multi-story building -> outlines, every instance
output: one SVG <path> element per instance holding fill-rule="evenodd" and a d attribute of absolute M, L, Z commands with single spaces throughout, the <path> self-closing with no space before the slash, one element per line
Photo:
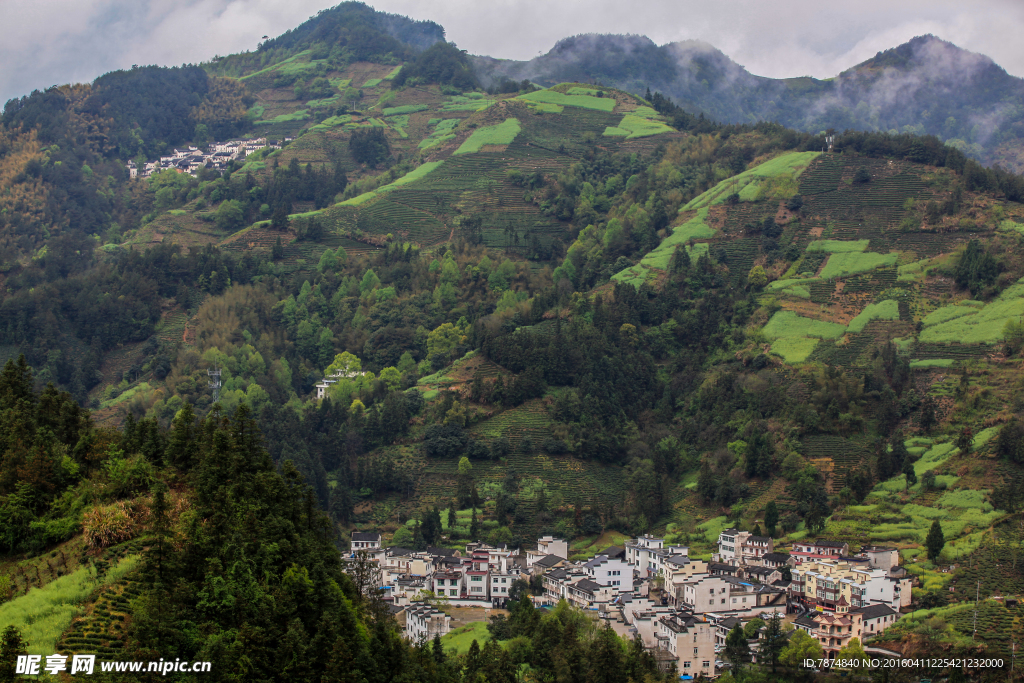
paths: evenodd
<path fill-rule="evenodd" d="M 438 597 L 442 596 L 451 599 L 459 598 L 462 592 L 463 580 L 462 572 L 454 571 L 449 571 L 445 572 L 435 572 L 432 578 L 433 591 Z"/>
<path fill-rule="evenodd" d="M 688 548 L 684 546 L 665 546 L 664 539 L 643 535 L 625 543 L 625 560 L 638 574 L 640 578 L 645 579 L 656 577 L 669 557 L 688 556 Z"/>
<path fill-rule="evenodd" d="M 889 570 L 894 567 L 899 565 L 899 554 L 897 549 L 893 547 L 869 546 L 861 547 L 861 551 L 858 555 L 867 558 L 870 568 Z"/>
<path fill-rule="evenodd" d="M 604 555 L 598 555 L 585 564 L 584 568 L 587 572 L 588 578 L 603 586 L 611 587 L 614 593 L 632 591 L 633 570 L 624 560 L 613 560 Z"/>
<path fill-rule="evenodd" d="M 405 637 L 414 642 L 425 642 L 433 639 L 435 635 L 444 637 L 450 630 L 450 623 L 451 617 L 431 605 L 424 603 L 414 603 L 405 608 Z"/>
<path fill-rule="evenodd" d="M 727 576 L 706 576 L 683 583 L 680 604 L 695 614 L 716 613 L 742 614 L 751 616 L 786 608 L 785 592 L 777 588 Z"/>
<path fill-rule="evenodd" d="M 362 550 L 377 549 L 381 548 L 381 536 L 379 533 L 367 532 L 353 532 L 350 545 L 350 548 L 353 553 Z"/>
<path fill-rule="evenodd" d="M 774 542 L 772 538 L 765 536 L 755 536 L 747 532 L 730 528 L 721 532 L 718 543 L 718 551 L 714 559 L 719 562 L 731 564 L 760 564 L 764 556 L 772 553 L 774 549 Z"/>
<path fill-rule="evenodd" d="M 565 586 L 565 599 L 571 603 L 583 609 L 595 608 L 601 605 L 607 605 L 615 595 L 611 586 L 604 586 L 587 578 L 583 578 Z"/>
<path fill-rule="evenodd" d="M 656 638 L 658 642 L 658 647 L 670 653 L 676 659 L 676 667 L 681 677 L 686 676 L 695 678 L 699 675 L 714 677 L 716 670 L 716 660 L 715 643 L 716 627 L 699 616 L 685 612 L 679 612 L 674 614 L 661 616 L 657 622 Z"/>
<path fill-rule="evenodd" d="M 796 541 L 790 554 L 797 564 L 812 561 L 834 561 L 849 555 L 849 545 L 845 542 L 826 540 L 817 540 L 813 541 Z"/>
<path fill-rule="evenodd" d="M 793 581 L 789 589 L 792 595 L 811 607 L 819 607 L 827 611 L 835 611 L 841 598 L 850 609 L 856 609 L 874 604 L 885 604 L 896 610 L 900 609 L 905 593 L 909 593 L 909 580 L 890 577 L 885 570 L 861 568 L 841 561 L 837 562 L 805 562 L 792 570 Z"/>

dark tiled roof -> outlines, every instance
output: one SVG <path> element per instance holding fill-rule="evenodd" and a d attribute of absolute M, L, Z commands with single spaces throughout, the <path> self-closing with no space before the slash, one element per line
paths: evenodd
<path fill-rule="evenodd" d="M 589 579 L 584 579 L 573 584 L 574 587 L 587 592 L 593 593 L 602 589 L 603 586 Z"/>
<path fill-rule="evenodd" d="M 785 563 L 790 559 L 790 555 L 783 553 L 771 552 L 773 553 L 768 553 L 762 556 L 762 560 L 774 562 Z"/>
<path fill-rule="evenodd" d="M 770 537 L 758 536 L 749 536 L 746 541 L 748 543 L 752 542 L 767 543 L 771 540 Z"/>
<path fill-rule="evenodd" d="M 614 546 L 610 546 L 602 553 L 613 559 L 620 558 L 624 557 L 625 553 L 624 547 Z"/>
<path fill-rule="evenodd" d="M 543 567 L 552 567 L 562 561 L 564 559 L 554 555 L 549 554 L 537 560 L 534 564 Z"/>
<path fill-rule="evenodd" d="M 830 540 L 817 540 L 815 541 L 799 541 L 796 543 L 803 545 L 810 545 L 820 547 L 828 547 L 841 548 L 849 544 L 843 542 Z"/>
<path fill-rule="evenodd" d="M 456 550 L 449 548 L 438 547 L 434 547 L 428 546 L 425 550 L 430 554 L 435 556 L 450 557 L 455 557 Z"/>
<path fill-rule="evenodd" d="M 813 616 L 807 615 L 801 615 L 795 619 L 794 623 L 803 626 L 812 628 L 816 628 L 818 626 L 814 620 Z"/>
<path fill-rule="evenodd" d="M 368 532 L 353 532 L 352 537 L 352 541 L 380 541 L 381 537 L 380 533 Z"/>
<path fill-rule="evenodd" d="M 864 619 L 874 619 L 896 614 L 898 613 L 888 605 L 884 604 L 875 604 L 860 608 L 854 611 L 859 612 Z"/>
<path fill-rule="evenodd" d="M 393 546 L 388 548 L 387 551 L 388 555 L 393 556 L 406 555 L 411 555 L 414 551 L 408 548 L 400 547 Z"/>

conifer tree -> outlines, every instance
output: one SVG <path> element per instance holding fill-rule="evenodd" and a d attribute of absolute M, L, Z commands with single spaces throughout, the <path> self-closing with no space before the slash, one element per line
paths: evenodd
<path fill-rule="evenodd" d="M 944 535 L 938 519 L 935 519 L 926 538 L 925 544 L 929 560 L 935 560 L 939 558 L 945 543 Z"/>

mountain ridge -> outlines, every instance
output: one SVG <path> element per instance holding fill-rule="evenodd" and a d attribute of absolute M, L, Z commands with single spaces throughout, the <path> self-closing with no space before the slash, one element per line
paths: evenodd
<path fill-rule="evenodd" d="M 1024 110 L 1024 80 L 1010 75 L 987 56 L 971 52 L 931 35 L 920 36 L 857 64 L 829 79 L 802 77 L 776 79 L 754 75 L 710 44 L 698 40 L 669 43 L 659 46 L 643 35 L 584 34 L 560 40 L 549 52 L 527 61 L 499 60 L 483 56 L 473 57 L 478 76 L 486 86 L 502 78 L 529 79 L 546 86 L 567 80 L 595 82 L 632 92 L 659 91 L 689 110 L 731 124 L 767 120 L 807 132 L 849 129 L 933 134 L 987 164 L 998 163 L 1018 172 L 1024 162 L 1020 112 Z"/>

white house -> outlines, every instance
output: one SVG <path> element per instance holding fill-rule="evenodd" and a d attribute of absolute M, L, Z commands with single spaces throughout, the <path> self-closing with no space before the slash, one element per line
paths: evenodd
<path fill-rule="evenodd" d="M 435 635 L 444 637 L 450 630 L 450 623 L 451 617 L 431 605 L 424 603 L 413 603 L 405 609 L 406 618 L 405 637 L 414 642 L 425 642 L 433 639 Z"/>
<path fill-rule="evenodd" d="M 353 532 L 350 548 L 353 553 L 360 550 L 378 549 L 381 548 L 381 536 L 379 533 L 365 532 Z"/>
<path fill-rule="evenodd" d="M 583 566 L 587 572 L 588 578 L 603 586 L 611 587 L 614 593 L 631 591 L 633 574 L 632 569 L 625 561 L 617 559 L 613 560 L 604 555 L 598 555 Z"/>

